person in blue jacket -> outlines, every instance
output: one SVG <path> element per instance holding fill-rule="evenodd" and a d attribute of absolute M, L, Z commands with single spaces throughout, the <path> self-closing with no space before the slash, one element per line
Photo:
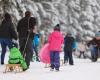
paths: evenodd
<path fill-rule="evenodd" d="M 39 61 L 38 55 L 38 51 L 39 41 L 39 34 L 35 34 L 33 40 L 32 44 L 34 52 L 35 52 L 36 57 L 36 61 Z"/>

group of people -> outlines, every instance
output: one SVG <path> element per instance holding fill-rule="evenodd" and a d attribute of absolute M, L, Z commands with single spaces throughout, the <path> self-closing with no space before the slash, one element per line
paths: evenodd
<path fill-rule="evenodd" d="M 13 48 L 14 46 L 16 47 L 18 47 L 18 46 L 16 46 L 16 42 L 15 44 L 13 40 L 18 40 L 19 42 L 19 48 L 20 51 L 23 57 L 24 58 L 27 65 L 27 69 L 28 69 L 30 65 L 31 57 L 33 54 L 32 45 L 32 41 L 35 34 L 35 28 L 37 21 L 36 23 L 36 19 L 35 17 L 31 17 L 31 13 L 30 11 L 26 11 L 25 13 L 25 17 L 24 17 L 20 20 L 19 21 L 17 25 L 17 33 L 15 30 L 15 26 L 14 26 L 12 21 L 11 16 L 9 13 L 5 13 L 4 18 L 0 26 L 0 41 L 2 50 L 1 55 L 1 62 L 2 66 L 4 63 L 4 59 L 7 48 L 8 45 L 9 49 Z"/>
<path fill-rule="evenodd" d="M 30 65 L 30 61 L 32 60 L 33 52 L 33 48 L 36 53 L 37 59 L 37 61 L 39 61 L 38 57 L 38 53 L 37 48 L 35 43 L 33 43 L 33 38 L 35 38 L 34 40 L 34 42 L 36 38 L 35 37 L 40 37 L 35 35 L 38 35 L 35 32 L 35 28 L 37 21 L 36 23 L 36 19 L 35 17 L 31 17 L 31 13 L 30 11 L 26 11 L 25 13 L 25 17 L 24 17 L 20 20 L 18 22 L 17 27 L 17 31 L 16 33 L 15 26 L 13 24 L 11 17 L 12 16 L 8 13 L 5 13 L 4 18 L 0 26 L 0 41 L 2 50 L 1 55 L 1 63 L 3 66 L 4 62 L 5 55 L 7 48 L 8 45 L 9 49 L 12 49 L 14 47 L 18 47 L 18 45 L 12 41 L 14 40 L 18 40 L 19 42 L 19 49 L 23 57 L 24 58 L 27 65 L 27 69 L 28 69 Z M 60 25 L 58 24 L 54 27 L 54 31 L 49 35 L 48 40 L 47 42 L 51 45 L 49 46 L 50 52 L 50 61 L 51 69 L 53 70 L 54 68 L 59 71 L 60 63 L 60 56 L 59 54 L 61 50 L 61 45 L 63 44 L 64 40 L 63 36 L 60 31 Z M 73 65 L 72 53 L 72 49 L 69 48 L 67 51 L 67 46 L 71 45 L 70 46 L 70 47 L 74 40 L 73 38 L 69 36 L 71 34 L 67 34 L 69 35 L 65 37 L 66 41 L 65 40 L 66 48 L 64 48 L 64 50 L 66 54 L 65 56 L 64 57 L 65 62 L 64 60 L 65 63 L 69 57 L 69 61 L 70 65 Z M 68 43 L 68 44 L 66 43 L 67 41 Z M 68 52 L 70 54 L 67 54 Z M 67 57 L 66 55 L 67 55 L 69 56 Z M 67 39 L 68 37 L 68 41 Z M 71 44 L 70 42 L 71 40 Z"/>
<path fill-rule="evenodd" d="M 33 52 L 33 47 L 36 54 L 37 58 L 36 58 L 38 62 L 39 60 L 38 55 L 37 44 L 33 42 L 33 40 L 34 38 L 34 41 L 38 41 L 37 36 L 39 39 L 39 35 L 37 34 L 36 33 L 35 28 L 37 27 L 35 27 L 37 23 L 37 21 L 35 17 L 31 17 L 31 13 L 30 11 L 26 11 L 25 13 L 25 17 L 24 17 L 20 20 L 18 22 L 17 27 L 17 31 L 16 33 L 11 17 L 12 16 L 8 13 L 7 12 L 4 16 L 4 18 L 0 26 L 0 41 L 2 50 L 1 55 L 1 62 L 2 66 L 4 63 L 4 59 L 7 48 L 8 45 L 9 49 L 12 49 L 14 47 L 18 47 L 16 43 L 13 42 L 13 39 L 19 41 L 19 49 L 21 53 L 21 54 L 25 60 L 27 67 L 28 68 L 24 70 L 27 70 L 28 69 L 30 65 L 30 61 L 32 60 Z M 76 41 L 74 37 L 73 38 L 72 33 L 68 32 L 67 33 L 64 38 L 62 34 L 61 35 L 60 25 L 61 24 L 58 24 L 54 26 L 54 31 L 48 36 L 47 43 L 49 43 L 50 57 L 50 69 L 52 72 L 55 68 L 56 71 L 59 71 L 60 65 L 60 56 L 59 52 L 60 54 L 62 44 L 64 44 L 64 63 L 65 65 L 68 61 L 70 65 L 74 65 L 73 56 L 72 57 L 72 52 L 75 51 L 76 47 Z M 88 45 L 89 47 L 91 43 L 93 45 L 96 46 L 92 49 L 95 49 L 97 52 L 97 49 L 100 49 L 100 35 L 99 38 L 95 38 L 88 43 Z M 81 51 L 81 53 L 84 53 L 84 51 Z M 95 58 L 92 60 L 96 61 Z"/>
<path fill-rule="evenodd" d="M 45 63 L 47 63 L 48 62 L 50 65 L 50 70 L 53 71 L 54 71 L 54 69 L 57 71 L 59 71 L 60 65 L 60 54 L 62 50 L 61 49 L 61 48 L 64 43 L 64 63 L 65 65 L 68 61 L 69 63 L 69 65 L 74 65 L 72 53 L 73 51 L 76 47 L 75 39 L 74 38 L 70 32 L 67 33 L 65 37 L 65 39 L 61 32 L 60 24 L 58 24 L 54 26 L 54 31 L 49 34 L 47 41 L 47 45 L 43 47 L 46 49 L 45 47 L 47 46 L 49 49 L 49 55 L 47 56 L 44 56 L 45 55 L 46 55 L 45 52 L 45 50 L 44 50 L 44 55 L 42 53 L 43 53 L 43 51 L 41 51 L 41 54 L 42 56 L 43 55 L 43 56 L 45 59 L 46 60 L 48 60 L 48 61 L 44 61 L 42 58 L 43 61 Z M 50 63 L 49 62 L 49 60 L 48 59 L 50 56 Z M 48 57 L 48 58 L 46 58 L 44 57 Z M 48 46 L 49 44 L 49 48 Z M 41 58 L 43 57 L 41 56 Z"/>
<path fill-rule="evenodd" d="M 59 71 L 60 65 L 60 59 L 59 52 L 60 54 L 62 44 L 64 44 L 64 49 L 63 47 L 64 55 L 64 64 L 68 64 L 69 62 L 69 65 L 74 65 L 73 56 L 73 54 L 71 53 L 75 52 L 76 49 L 77 51 L 77 47 L 78 47 L 80 48 L 79 53 L 80 53 L 78 57 L 79 57 L 80 59 L 83 54 L 83 58 L 89 58 L 88 55 L 85 55 L 86 49 L 87 46 L 90 50 L 91 52 L 91 57 L 90 59 L 94 62 L 96 62 L 98 58 L 100 55 L 100 31 L 96 32 L 96 33 L 93 39 L 89 41 L 86 42 L 82 40 L 83 41 L 77 42 L 76 40 L 73 36 L 71 32 L 70 31 L 66 33 L 65 37 L 64 38 L 60 31 L 60 26 L 58 23 L 54 28 L 54 30 L 50 35 L 48 38 L 48 42 L 46 43 L 49 43 L 50 57 L 50 64 L 51 70 L 52 70 L 56 69 L 54 70 Z M 80 44 L 80 46 L 77 46 L 78 45 Z M 91 47 L 92 45 L 92 49 Z"/>

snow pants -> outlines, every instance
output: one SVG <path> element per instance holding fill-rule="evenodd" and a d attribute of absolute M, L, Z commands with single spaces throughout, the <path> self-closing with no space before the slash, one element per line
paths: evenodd
<path fill-rule="evenodd" d="M 56 68 L 54 69 L 59 70 L 60 64 L 60 56 L 59 51 L 51 51 L 50 54 L 50 60 L 51 68 L 53 69 Z"/>
<path fill-rule="evenodd" d="M 73 61 L 72 50 L 70 50 L 64 49 L 64 64 L 67 60 L 68 63 L 69 60 L 69 64 L 72 65 L 73 65 Z"/>

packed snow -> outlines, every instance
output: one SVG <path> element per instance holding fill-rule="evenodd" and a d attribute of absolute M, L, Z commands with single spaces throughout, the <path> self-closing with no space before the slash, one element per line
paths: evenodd
<path fill-rule="evenodd" d="M 3 73 L 5 68 L 5 65 L 0 65 L 0 80 L 100 80 L 100 60 L 98 60 L 98 61 L 94 63 L 92 62 L 88 59 L 79 59 L 75 57 L 74 58 L 74 65 L 72 66 L 68 64 L 66 65 L 64 65 L 60 67 L 60 71 L 58 72 L 54 71 L 50 71 L 50 68 L 44 68 L 44 64 L 40 62 L 31 62 L 31 66 L 30 66 L 29 70 L 25 71 L 26 72 L 17 73 L 11 72 Z M 9 53 L 8 55 L 8 53 L 6 54 L 5 63 L 7 63 Z"/>

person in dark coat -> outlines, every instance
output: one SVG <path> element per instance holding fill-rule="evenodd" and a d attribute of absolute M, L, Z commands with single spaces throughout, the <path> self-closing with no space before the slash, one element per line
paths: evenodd
<path fill-rule="evenodd" d="M 64 64 L 66 64 L 69 60 L 69 64 L 72 65 L 73 65 L 73 58 L 72 53 L 73 49 L 73 45 L 75 41 L 75 39 L 73 38 L 71 33 L 67 33 L 67 34 L 64 39 Z"/>
<path fill-rule="evenodd" d="M 17 35 L 14 28 L 14 25 L 13 25 L 11 17 L 9 13 L 5 13 L 4 18 L 0 26 L 0 41 L 2 50 L 1 55 L 1 64 L 4 64 L 4 60 L 7 47 L 7 45 L 10 49 L 12 47 L 13 43 L 12 39 L 18 40 L 17 39 Z"/>
<path fill-rule="evenodd" d="M 30 64 L 31 57 L 33 54 L 32 45 L 33 35 L 34 37 L 34 32 L 33 32 L 35 28 L 36 24 L 36 18 L 35 17 L 31 17 L 31 12 L 30 11 L 26 11 L 25 13 L 25 17 L 24 17 L 18 22 L 17 29 L 19 40 L 19 44 L 20 50 L 22 54 L 25 59 L 27 65 L 29 68 Z"/>
<path fill-rule="evenodd" d="M 95 35 L 95 37 L 86 44 L 91 48 L 90 51 L 91 49 L 91 53 L 92 61 L 95 62 L 97 61 L 98 55 L 100 52 L 100 31 L 98 31 Z"/>

